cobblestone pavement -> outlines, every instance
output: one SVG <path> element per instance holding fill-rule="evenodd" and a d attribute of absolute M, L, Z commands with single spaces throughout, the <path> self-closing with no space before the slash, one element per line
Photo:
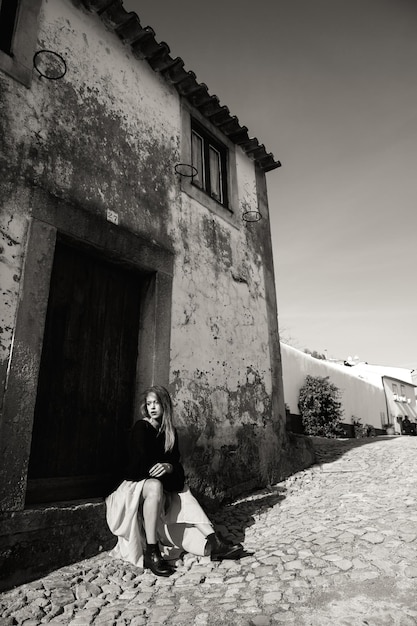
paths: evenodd
<path fill-rule="evenodd" d="M 230 537 L 243 541 L 248 555 L 235 562 L 212 563 L 208 558 L 185 557 L 171 578 L 160 578 L 113 560 L 104 554 L 61 569 L 39 580 L 0 595 L 0 626 L 19 624 L 29 626 L 41 624 L 81 626 L 97 625 L 136 626 L 160 624 L 198 626 L 234 625 L 259 626 L 290 624 L 297 626 L 405 626 L 417 624 L 417 437 L 380 437 L 366 440 L 314 440 L 320 463 L 268 489 L 237 501 L 221 510 L 215 521 L 228 529 Z"/>

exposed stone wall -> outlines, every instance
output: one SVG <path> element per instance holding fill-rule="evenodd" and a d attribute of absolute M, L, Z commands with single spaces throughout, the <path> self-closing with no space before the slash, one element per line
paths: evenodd
<path fill-rule="evenodd" d="M 0 518 L 0 591 L 36 578 L 63 565 L 90 557 L 103 550 L 108 550 L 115 546 L 115 538 L 107 528 L 104 502 L 94 501 L 89 503 L 73 502 L 64 506 L 49 505 L 16 513 L 3 514 Z"/>

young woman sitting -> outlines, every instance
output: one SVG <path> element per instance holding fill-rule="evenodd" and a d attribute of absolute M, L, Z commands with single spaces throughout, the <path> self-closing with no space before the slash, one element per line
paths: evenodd
<path fill-rule="evenodd" d="M 126 560 L 137 566 L 147 568 L 158 576 L 170 576 L 175 568 L 168 562 L 179 558 L 184 551 L 200 556 L 210 556 L 212 560 L 237 559 L 242 555 L 243 545 L 228 542 L 215 533 L 213 525 L 185 483 L 184 470 L 181 466 L 177 432 L 174 426 L 172 401 L 167 390 L 160 386 L 152 386 L 144 392 L 140 405 L 141 418 L 135 423 L 131 432 L 128 463 L 122 484 L 106 499 L 107 521 L 110 529 L 118 538 L 117 544 L 111 552 L 112 556 Z"/>

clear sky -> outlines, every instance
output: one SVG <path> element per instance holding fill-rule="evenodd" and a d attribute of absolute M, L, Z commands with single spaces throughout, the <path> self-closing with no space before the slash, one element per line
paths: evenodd
<path fill-rule="evenodd" d="M 350 355 L 375 364 L 417 369 L 416 313 L 417 309 L 417 3 L 413 0 L 261 0 L 228 0 L 192 1 L 124 0 L 125 9 L 137 12 L 143 26 L 151 25 L 158 41 L 168 42 L 173 56 L 183 57 L 186 69 L 192 70 L 249 130 L 284 166 L 267 174 L 280 329 L 283 337 L 299 348 L 327 352 L 329 357 L 346 358 Z"/>

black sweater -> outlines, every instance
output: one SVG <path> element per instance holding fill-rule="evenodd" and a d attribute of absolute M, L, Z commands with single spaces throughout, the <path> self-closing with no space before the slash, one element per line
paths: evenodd
<path fill-rule="evenodd" d="M 154 464 L 159 463 L 171 463 L 174 472 L 165 474 L 159 479 L 162 483 L 165 491 L 174 492 L 181 491 L 184 487 L 185 480 L 183 467 L 180 462 L 180 457 L 177 432 L 175 430 L 175 440 L 174 445 L 171 451 L 165 452 L 165 433 L 158 434 L 157 430 L 146 420 L 141 419 L 134 424 L 130 437 L 129 448 L 129 462 L 124 479 L 129 480 L 138 481 L 144 479 L 150 478 L 149 471 Z"/>

